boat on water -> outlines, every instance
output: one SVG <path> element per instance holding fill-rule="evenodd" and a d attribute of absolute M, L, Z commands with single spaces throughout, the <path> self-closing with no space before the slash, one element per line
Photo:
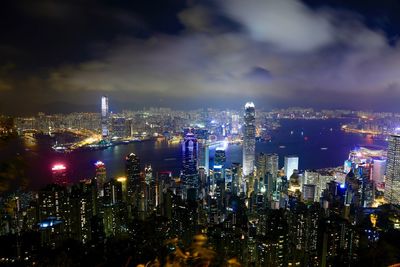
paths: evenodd
<path fill-rule="evenodd" d="M 324 150 L 328 150 L 328 148 L 326 147 L 322 147 L 319 149 Z"/>
<path fill-rule="evenodd" d="M 287 147 L 283 145 L 282 145 L 278 147 L 282 149 L 285 148 Z"/>

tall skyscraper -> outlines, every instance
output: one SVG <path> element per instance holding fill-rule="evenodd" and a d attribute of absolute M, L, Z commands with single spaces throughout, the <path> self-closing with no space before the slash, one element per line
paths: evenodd
<path fill-rule="evenodd" d="M 387 163 L 385 189 L 384 197 L 387 202 L 391 204 L 400 204 L 400 135 L 391 135 L 388 142 Z"/>
<path fill-rule="evenodd" d="M 53 166 L 51 170 L 52 170 L 52 174 L 53 180 L 54 183 L 60 185 L 65 185 L 68 183 L 67 172 L 67 168 L 62 164 L 57 164 Z"/>
<path fill-rule="evenodd" d="M 284 168 L 285 174 L 288 179 L 290 178 L 294 171 L 294 170 L 298 170 L 299 158 L 296 156 L 285 156 L 284 161 Z"/>
<path fill-rule="evenodd" d="M 104 163 L 100 161 L 97 161 L 95 164 L 95 175 L 97 182 L 97 187 L 99 194 L 99 196 L 103 196 L 104 189 L 104 185 L 106 181 L 106 168 Z"/>
<path fill-rule="evenodd" d="M 244 123 L 243 132 L 243 176 L 248 176 L 254 172 L 255 156 L 255 105 L 251 102 L 247 102 L 245 105 Z"/>
<path fill-rule="evenodd" d="M 206 141 L 202 143 L 198 143 L 199 148 L 198 163 L 199 168 L 203 168 L 207 177 L 209 174 L 209 163 L 210 159 L 209 152 L 210 148 L 208 143 Z"/>
<path fill-rule="evenodd" d="M 109 128 L 108 130 L 109 124 L 109 114 L 108 97 L 106 96 L 102 96 L 101 101 L 101 121 L 102 135 L 103 139 L 108 137 L 109 133 Z"/>
<path fill-rule="evenodd" d="M 276 177 L 279 169 L 279 158 L 278 154 L 273 153 L 271 154 L 267 154 L 266 157 L 266 173 L 270 173 L 273 177 Z"/>
<path fill-rule="evenodd" d="M 198 186 L 197 160 L 198 154 L 197 156 L 198 147 L 197 140 L 192 132 L 188 132 L 185 137 L 182 148 L 183 154 L 183 181 L 186 188 L 197 188 Z"/>
<path fill-rule="evenodd" d="M 135 206 L 137 205 L 138 198 L 141 191 L 142 185 L 142 181 L 140 171 L 140 161 L 139 157 L 135 154 L 134 153 L 130 153 L 126 158 L 126 170 L 128 193 L 128 197 L 131 203 Z"/>
<path fill-rule="evenodd" d="M 386 158 L 374 158 L 373 161 L 373 165 L 371 175 L 371 179 L 374 183 L 378 189 L 382 190 L 384 187 L 384 179 L 386 167 Z"/>

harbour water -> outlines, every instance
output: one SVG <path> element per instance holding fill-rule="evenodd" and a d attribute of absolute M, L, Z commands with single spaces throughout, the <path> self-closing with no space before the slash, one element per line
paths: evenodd
<path fill-rule="evenodd" d="M 30 189 L 38 189 L 51 181 L 51 166 L 57 163 L 65 164 L 68 169 L 70 180 L 74 182 L 94 176 L 94 163 L 99 160 L 103 161 L 106 165 L 108 177 L 116 177 L 124 175 L 124 160 L 126 155 L 132 152 L 140 157 L 143 169 L 145 164 L 151 164 L 154 171 L 170 170 L 178 176 L 182 166 L 181 148 L 179 144 L 169 144 L 165 142 L 147 141 L 115 146 L 102 150 L 77 151 L 70 153 L 58 153 L 52 150 L 53 140 L 48 138 L 34 139 L 17 138 L 0 144 L 0 177 L 1 175 L 0 186 L 4 190 L 13 190 L 17 188 Z M 299 155 L 299 166 L 300 170 L 322 168 L 342 165 L 347 158 L 349 151 L 358 145 L 370 145 L 386 147 L 387 143 L 383 138 L 376 138 L 366 135 L 341 132 L 340 126 L 347 121 L 333 119 L 329 120 L 281 120 L 281 127 L 271 133 L 271 142 L 256 142 L 256 152 L 277 153 L 280 157 L 280 168 L 283 164 L 283 156 L 288 155 Z M 240 145 L 230 145 L 227 149 L 227 163 L 236 162 L 241 162 L 242 153 Z M 213 150 L 210 155 L 212 161 Z"/>

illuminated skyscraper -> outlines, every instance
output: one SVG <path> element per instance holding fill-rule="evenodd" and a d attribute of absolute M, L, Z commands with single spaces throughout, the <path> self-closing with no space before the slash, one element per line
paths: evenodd
<path fill-rule="evenodd" d="M 57 164 L 52 167 L 52 172 L 53 182 L 59 185 L 65 185 L 68 183 L 67 172 L 65 165 L 61 164 Z"/>
<path fill-rule="evenodd" d="M 187 189 L 188 188 L 197 188 L 198 186 L 197 160 L 198 155 L 197 154 L 198 147 L 197 140 L 193 133 L 189 132 L 185 136 L 182 149 L 183 151 L 183 181 Z"/>
<path fill-rule="evenodd" d="M 103 196 L 104 185 L 106 181 L 106 168 L 104 163 L 100 161 L 97 161 L 95 164 L 95 170 L 96 174 L 95 175 L 97 182 L 97 188 L 100 196 Z"/>
<path fill-rule="evenodd" d="M 109 112 L 108 97 L 106 96 L 102 96 L 101 101 L 101 120 L 102 136 L 103 138 L 107 138 L 109 134 L 109 128 L 108 130 L 109 122 Z"/>
<path fill-rule="evenodd" d="M 384 187 L 384 178 L 386 167 L 386 158 L 374 158 L 373 161 L 373 165 L 371 174 L 371 178 L 374 183 L 378 189 L 383 189 Z"/>
<path fill-rule="evenodd" d="M 400 204 L 400 135 L 391 135 L 388 142 L 387 163 L 385 189 L 384 197 L 387 202 L 393 204 Z"/>
<path fill-rule="evenodd" d="M 294 170 L 298 170 L 299 158 L 296 156 L 286 156 L 284 159 L 284 168 L 285 174 L 288 179 L 290 178 L 294 171 Z"/>
<path fill-rule="evenodd" d="M 251 102 L 247 102 L 245 106 L 244 122 L 243 133 L 243 175 L 246 176 L 251 174 L 254 172 L 255 156 L 255 105 Z"/>
<path fill-rule="evenodd" d="M 206 175 L 209 175 L 209 160 L 210 162 L 209 149 L 210 151 L 209 145 L 206 140 L 206 142 L 202 143 L 198 143 L 199 149 L 198 162 L 199 168 L 203 168 L 205 172 Z"/>

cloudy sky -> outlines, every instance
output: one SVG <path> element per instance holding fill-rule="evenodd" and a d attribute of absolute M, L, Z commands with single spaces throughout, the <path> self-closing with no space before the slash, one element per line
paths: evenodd
<path fill-rule="evenodd" d="M 148 0 L 144 1 L 48 0 L 10 1 L 0 12 L 1 31 L 0 46 L 0 112 L 11 114 L 26 114 L 40 112 L 96 111 L 102 94 L 109 95 L 112 109 L 118 111 L 124 108 L 140 108 L 144 106 L 165 106 L 188 109 L 202 107 L 240 107 L 248 99 L 265 109 L 290 106 L 309 106 L 317 108 L 343 108 L 394 111 L 400 112 L 400 49 L 397 41 L 400 31 L 400 2 L 393 0 L 303 0 Z"/>

